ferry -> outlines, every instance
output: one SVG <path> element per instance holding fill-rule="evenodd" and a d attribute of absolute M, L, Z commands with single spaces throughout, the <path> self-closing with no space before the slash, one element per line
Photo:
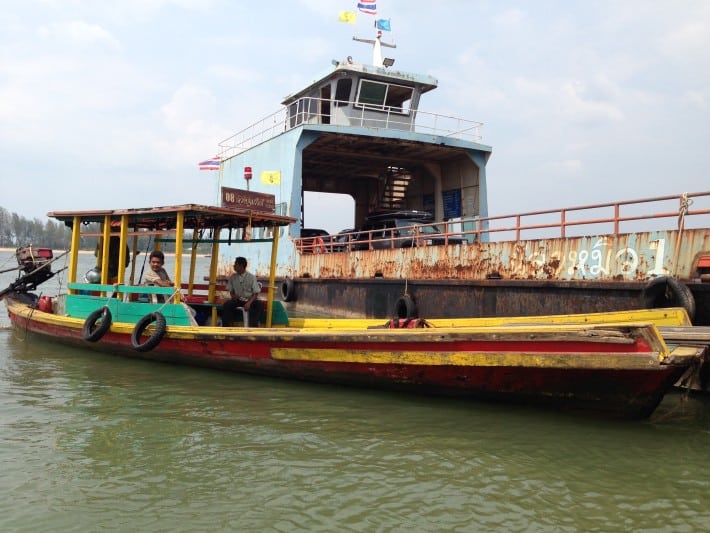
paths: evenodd
<path fill-rule="evenodd" d="M 259 195 L 274 196 L 275 213 L 296 219 L 282 231 L 277 255 L 279 295 L 293 313 L 365 318 L 480 317 L 569 314 L 676 306 L 684 307 L 696 325 L 710 326 L 710 191 L 678 194 L 497 216 L 488 212 L 487 164 L 493 149 L 482 142 L 482 123 L 426 111 L 421 101 L 439 85 L 435 77 L 397 70 L 394 59 L 384 56 L 382 34 L 373 39 L 355 39 L 372 45 L 372 62 L 360 63 L 351 56 L 332 62 L 331 68 L 282 101 L 281 109 L 218 143 L 215 186 L 220 205 L 237 206 L 259 201 Z M 341 233 L 318 232 L 304 224 L 308 215 L 303 196 L 310 192 L 346 195 L 353 199 L 353 216 Z M 253 249 L 249 262 L 260 278 L 267 279 L 271 266 L 267 244 Z M 225 275 L 236 251 L 223 248 Z"/>

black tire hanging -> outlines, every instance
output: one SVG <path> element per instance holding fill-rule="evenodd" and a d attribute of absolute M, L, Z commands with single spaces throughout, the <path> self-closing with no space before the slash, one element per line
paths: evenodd
<path fill-rule="evenodd" d="M 650 281 L 644 288 L 642 292 L 642 306 L 648 309 L 670 307 L 683 307 L 691 320 L 695 317 L 696 304 L 693 296 L 690 290 L 686 285 L 674 278 L 665 276 L 660 276 Z"/>
<path fill-rule="evenodd" d="M 285 278 L 281 284 L 281 296 L 283 301 L 288 302 L 295 300 L 295 285 L 293 280 L 289 278 Z"/>
<path fill-rule="evenodd" d="M 83 326 L 82 333 L 83 339 L 89 342 L 98 342 L 110 328 L 112 320 L 112 316 L 109 307 L 105 306 L 92 312 L 86 319 Z"/>
<path fill-rule="evenodd" d="M 394 317 L 401 319 L 409 319 L 416 318 L 418 314 L 417 306 L 411 297 L 407 293 L 398 299 L 395 303 L 394 310 Z"/>
<path fill-rule="evenodd" d="M 141 318 L 136 324 L 132 332 L 131 339 L 132 348 L 140 352 L 146 352 L 152 350 L 160 343 L 166 332 L 166 320 L 163 314 L 156 311 L 148 314 Z M 144 332 L 148 326 L 155 322 L 154 332 L 143 342 L 140 342 Z"/>

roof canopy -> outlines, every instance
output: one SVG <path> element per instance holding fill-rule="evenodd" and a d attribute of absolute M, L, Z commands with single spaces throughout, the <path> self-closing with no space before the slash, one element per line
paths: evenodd
<path fill-rule="evenodd" d="M 108 215 L 112 222 L 119 223 L 122 217 L 126 216 L 130 227 L 137 229 L 158 230 L 168 230 L 176 228 L 178 216 L 181 212 L 184 216 L 184 229 L 223 228 L 264 227 L 286 226 L 297 220 L 291 217 L 256 211 L 192 204 L 185 205 L 129 209 L 81 211 L 57 211 L 48 213 L 48 216 L 64 222 L 66 226 L 72 227 L 75 217 L 79 218 L 82 223 L 103 223 Z"/>

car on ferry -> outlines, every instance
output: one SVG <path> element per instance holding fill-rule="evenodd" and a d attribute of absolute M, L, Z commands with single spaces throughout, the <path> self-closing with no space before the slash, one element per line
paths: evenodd
<path fill-rule="evenodd" d="M 360 228 L 352 248 L 356 250 L 398 248 L 407 248 L 432 245 L 461 244 L 468 242 L 460 235 L 448 234 L 437 225 L 433 223 L 433 216 L 428 211 L 406 210 L 372 214 L 367 217 L 364 226 Z"/>

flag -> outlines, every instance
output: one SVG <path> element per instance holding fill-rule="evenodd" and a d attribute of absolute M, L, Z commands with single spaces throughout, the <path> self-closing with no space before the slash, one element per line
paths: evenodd
<path fill-rule="evenodd" d="M 268 185 L 281 185 L 281 171 L 261 171 L 261 183 Z"/>
<path fill-rule="evenodd" d="M 351 11 L 340 11 L 338 15 L 338 18 L 340 22 L 348 23 L 351 24 L 355 24 L 356 22 L 356 13 Z"/>
<path fill-rule="evenodd" d="M 374 15 L 377 13 L 376 6 L 376 0 L 359 0 L 358 4 L 358 8 L 361 12 Z"/>
<path fill-rule="evenodd" d="M 375 27 L 379 30 L 387 31 L 391 31 L 390 19 L 377 19 L 375 23 Z"/>
<path fill-rule="evenodd" d="M 220 157 L 214 156 L 216 157 L 198 163 L 200 170 L 219 170 L 221 161 Z"/>

